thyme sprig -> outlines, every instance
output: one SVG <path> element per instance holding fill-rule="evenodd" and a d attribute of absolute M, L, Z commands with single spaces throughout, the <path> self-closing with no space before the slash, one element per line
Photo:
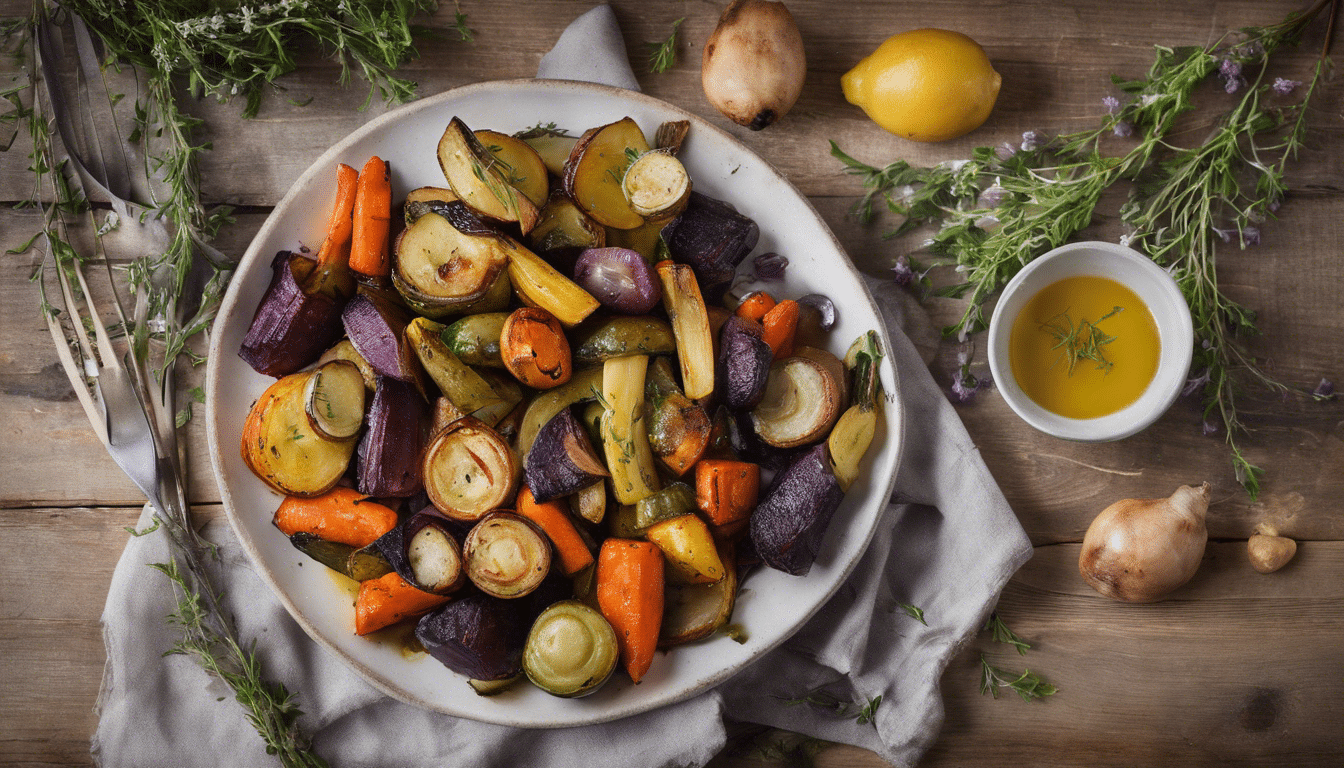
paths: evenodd
<path fill-rule="evenodd" d="M 982 654 L 980 658 L 982 671 L 980 690 L 982 695 L 987 693 L 997 699 L 1001 689 L 1007 688 L 1015 692 L 1026 702 L 1057 694 L 1057 688 L 1045 681 L 1039 676 L 1027 669 L 1017 675 L 994 666 Z"/>
<path fill-rule="evenodd" d="M 173 412 L 175 363 L 181 358 L 202 362 L 188 344 L 211 324 L 230 274 L 231 261 L 208 244 L 228 218 L 227 208 L 207 211 L 201 200 L 198 159 L 210 146 L 195 139 L 201 122 L 178 108 L 183 95 L 212 95 L 222 100 L 242 96 L 244 117 L 256 114 L 263 91 L 295 66 L 289 54 L 307 40 L 330 50 L 340 63 L 342 82 L 355 70 L 370 83 L 369 103 L 375 91 L 391 102 L 411 98 L 415 84 L 391 74 L 411 53 L 409 20 L 416 12 L 434 8 L 434 0 L 386 0 L 354 4 L 332 0 L 289 0 L 258 6 L 221 4 L 204 0 L 128 4 L 106 0 L 66 0 L 50 10 L 44 0 L 35 0 L 33 17 L 5 27 L 7 50 L 19 50 L 28 76 L 5 84 L 0 95 L 12 108 L 0 115 L 4 123 L 26 123 L 31 141 L 32 203 L 42 211 L 41 230 L 21 250 L 40 244 L 48 251 L 34 276 L 40 287 L 40 311 L 55 316 L 41 276 L 47 267 L 67 271 L 92 259 L 74 246 L 71 231 L 78 221 L 89 221 L 100 258 L 102 235 L 119 224 L 110 212 L 99 226 L 72 166 L 59 152 L 51 132 L 56 110 L 39 87 L 51 73 L 38 71 L 34 41 L 39 25 L 50 19 L 58 25 L 72 14 L 82 17 L 107 54 L 98 64 L 106 87 L 112 73 L 128 68 L 138 87 L 133 95 L 91 87 L 80 103 L 105 100 L 114 122 L 129 107 L 131 129 L 117 139 L 138 149 L 150 199 L 127 202 L 126 210 L 163 223 L 170 239 L 165 249 L 134 260 L 124 269 L 136 304 L 133 315 L 108 330 L 128 343 L 134 370 L 152 369 L 159 385 L 152 394 L 155 421 L 183 426 L 191 412 Z M 300 714 L 293 695 L 281 685 L 265 682 L 254 646 L 242 644 L 204 565 L 215 547 L 194 532 L 185 498 L 179 498 L 139 536 L 160 530 L 169 538 L 170 561 L 153 565 L 173 583 L 179 603 L 169 618 L 183 633 L 169 653 L 186 653 L 229 686 L 271 753 L 287 766 L 322 766 L 326 763 L 312 753 L 296 722 Z M 181 474 L 174 449 L 168 453 L 174 472 Z"/>
<path fill-rule="evenodd" d="M 1066 360 L 1068 376 L 1072 376 L 1077 364 L 1084 360 L 1097 363 L 1096 369 L 1108 373 L 1115 365 L 1105 357 L 1103 347 L 1115 341 L 1116 337 L 1103 331 L 1098 327 L 1100 323 L 1122 311 L 1123 307 L 1117 306 L 1093 322 L 1083 318 L 1075 323 L 1066 311 L 1041 324 L 1041 328 L 1055 338 L 1056 342 L 1050 349 L 1061 351 L 1057 360 Z"/>
<path fill-rule="evenodd" d="M 676 49 L 679 29 L 686 17 L 682 17 L 673 22 L 671 32 L 667 38 L 660 42 L 650 42 L 645 44 L 649 51 L 649 66 L 651 74 L 660 74 L 671 68 L 676 63 Z"/>
<path fill-rule="evenodd" d="M 1254 500 L 1263 471 L 1244 456 L 1238 441 L 1246 430 L 1235 405 L 1240 383 L 1246 379 L 1281 393 L 1299 390 L 1268 377 L 1245 346 L 1245 338 L 1257 332 L 1254 313 L 1222 292 L 1216 277 L 1216 248 L 1226 242 L 1242 249 L 1258 243 L 1260 223 L 1274 216 L 1286 192 L 1284 170 L 1302 147 L 1307 109 L 1329 68 L 1324 48 L 1298 101 L 1287 100 L 1299 83 L 1265 76 L 1272 54 L 1298 40 L 1304 28 L 1335 0 L 1318 0 L 1310 9 L 1268 26 L 1243 28 L 1206 46 L 1158 47 L 1146 77 L 1112 80 L 1129 101 L 1107 97 L 1108 114 L 1092 129 L 1048 138 L 1028 131 L 1019 143 L 976 148 L 968 160 L 921 168 L 900 160 L 881 168 L 849 157 L 832 141 L 832 153 L 866 188 L 852 210 L 862 221 L 873 219 L 880 204 L 900 220 L 887 236 L 898 236 L 926 223 L 938 227 L 927 243 L 933 266 L 954 267 L 959 280 L 932 292 L 967 300 L 963 316 L 944 332 L 962 339 L 987 327 L 984 305 L 1020 268 L 1090 224 L 1103 192 L 1120 182 L 1133 183 L 1133 193 L 1118 213 L 1127 230 L 1121 242 L 1142 251 L 1173 274 L 1191 307 L 1197 340 L 1191 388 L 1202 391 L 1205 420 L 1221 419 L 1236 476 Z M 1175 139 L 1179 118 L 1196 108 L 1195 90 L 1217 73 L 1227 94 L 1240 93 L 1202 142 L 1184 148 Z M 1103 139 L 1112 135 L 1136 139 L 1123 155 L 1102 153 Z"/>

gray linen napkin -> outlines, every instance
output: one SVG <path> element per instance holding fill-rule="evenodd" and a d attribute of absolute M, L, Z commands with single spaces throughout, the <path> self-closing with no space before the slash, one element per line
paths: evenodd
<path fill-rule="evenodd" d="M 427 712 L 383 696 L 306 637 L 251 567 L 226 522 L 211 523 L 203 533 L 220 547 L 216 576 L 243 638 L 255 638 L 268 677 L 299 693 L 305 731 L 313 736 L 316 750 L 339 768 L 386 766 L 584 766 L 588 768 L 703 765 L 725 745 L 725 719 L 765 724 L 870 749 L 896 765 L 913 765 L 936 738 L 944 716 L 938 683 L 946 663 L 983 625 L 1006 581 L 1032 554 L 1029 542 L 958 418 L 902 329 L 919 318 L 907 317 L 895 284 L 869 280 L 887 321 L 886 344 L 900 374 L 901 396 L 907 408 L 906 445 L 894 502 L 886 510 L 869 548 L 850 579 L 824 608 L 790 640 L 716 689 L 686 701 L 612 723 L 557 730 L 519 730 Z M 114 573 L 103 617 L 107 662 L 92 753 L 107 768 L 250 766 L 275 764 L 227 688 L 184 656 L 160 657 L 176 640 L 176 631 L 163 620 L 176 603 L 168 582 L 145 565 L 167 559 L 166 539 L 159 533 L 131 538 Z M 619 74 L 602 82 L 634 82 L 612 11 L 601 5 L 575 22 L 545 60 L 541 73 L 578 79 L 591 71 L 565 69 L 569 62 L 590 62 L 597 48 L 618 53 L 607 59 Z M 822 688 L 843 700 L 862 702 L 883 696 L 872 726 L 826 710 L 786 703 Z M 899 602 L 921 606 L 929 626 L 920 625 L 899 609 Z"/>

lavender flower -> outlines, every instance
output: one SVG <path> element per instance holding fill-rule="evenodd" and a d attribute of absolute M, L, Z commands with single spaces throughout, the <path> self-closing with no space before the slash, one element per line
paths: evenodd
<path fill-rule="evenodd" d="M 1013 144 L 1009 142 L 1003 142 L 995 147 L 995 154 L 1000 161 L 1007 161 L 1016 154 L 1017 150 Z"/>
<path fill-rule="evenodd" d="M 1243 248 L 1247 246 L 1255 246 L 1260 244 L 1261 236 L 1260 230 L 1256 227 L 1252 226 L 1247 226 L 1242 231 L 1242 240 Z"/>
<path fill-rule="evenodd" d="M 1323 377 L 1320 382 L 1312 393 L 1313 397 L 1318 400 L 1333 400 L 1335 397 L 1335 388 L 1333 382 Z"/>
<path fill-rule="evenodd" d="M 1027 131 L 1022 134 L 1021 150 L 1025 152 L 1032 152 L 1039 148 L 1041 143 L 1040 138 L 1036 131 Z"/>
<path fill-rule="evenodd" d="M 1213 435 L 1219 433 L 1219 428 L 1218 424 L 1207 419 L 1205 419 L 1202 424 L 1202 430 L 1204 435 L 1207 436 Z"/>
<path fill-rule="evenodd" d="M 952 374 L 951 393 L 956 402 L 963 403 L 969 402 L 979 390 L 992 386 L 992 379 L 987 375 L 978 378 L 970 373 L 971 359 L 974 347 L 968 343 L 963 343 L 958 350 L 957 359 L 957 367 Z"/>
<path fill-rule="evenodd" d="M 1223 60 L 1218 72 L 1219 77 L 1224 80 L 1225 91 L 1229 94 L 1234 94 L 1240 89 L 1244 82 L 1241 76 L 1242 70 L 1242 66 L 1240 62 L 1230 58 Z"/>
<path fill-rule="evenodd" d="M 904 287 L 909 286 L 917 280 L 918 276 L 912 268 L 907 256 L 902 255 L 897 258 L 895 265 L 890 269 L 893 273 L 895 282 L 899 285 Z"/>
<path fill-rule="evenodd" d="M 1181 392 L 1182 396 L 1190 396 L 1194 394 L 1204 387 L 1211 379 L 1211 370 L 1206 367 L 1200 375 L 1188 379 Z"/>
<path fill-rule="evenodd" d="M 1117 97 L 1108 95 L 1102 99 L 1102 103 L 1107 109 L 1108 114 L 1114 115 L 1119 113 L 1121 106 L 1119 99 Z"/>
<path fill-rule="evenodd" d="M 1118 137 L 1125 138 L 1132 136 L 1134 131 L 1133 125 L 1127 121 L 1118 121 L 1113 128 L 1114 135 Z"/>
<path fill-rule="evenodd" d="M 1008 196 L 1008 191 L 997 183 L 992 185 L 981 192 L 977 201 L 977 206 L 981 208 L 995 208 L 1002 204 Z"/>
<path fill-rule="evenodd" d="M 1285 96 L 1289 94 L 1299 86 L 1302 85 L 1303 82 L 1277 77 L 1271 87 L 1276 94 Z"/>

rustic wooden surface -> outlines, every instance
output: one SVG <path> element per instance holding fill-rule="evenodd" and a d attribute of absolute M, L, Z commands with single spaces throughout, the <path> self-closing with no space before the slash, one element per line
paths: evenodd
<path fill-rule="evenodd" d="M 1260 500 L 1253 503 L 1237 488 L 1221 439 L 1202 435 L 1197 404 L 1182 400 L 1153 428 L 1117 444 L 1079 445 L 1044 437 L 1017 420 L 992 390 L 958 410 L 1035 545 L 1035 556 L 1008 585 L 998 609 L 1010 627 L 1034 645 L 1025 659 L 981 636 L 952 661 L 943 679 L 947 722 L 922 766 L 1061 765 L 1339 765 L 1344 746 L 1344 413 L 1338 402 L 1246 398 L 1247 456 L 1268 470 Z M 1306 0 L 1151 3 L 1144 0 L 860 2 L 788 1 L 806 40 L 809 76 L 800 104 L 779 124 L 754 135 L 729 123 L 710 108 L 699 86 L 699 54 L 721 2 L 614 2 L 634 58 L 684 16 L 678 65 L 658 76 L 637 67 L 644 90 L 722 124 L 791 178 L 811 198 L 861 267 L 880 275 L 905 248 L 845 215 L 860 187 L 828 154 L 826 139 L 835 139 L 855 156 L 879 164 L 901 157 L 923 164 L 965 156 L 971 147 L 1014 139 L 1026 130 L 1060 131 L 1094 124 L 1111 75 L 1146 72 L 1154 45 L 1206 44 L 1228 29 L 1277 21 Z M 142 499 L 97 444 L 56 363 L 31 282 L 34 254 L 0 258 L 0 603 L 0 764 L 86 765 L 103 656 L 99 619 L 110 575 Z M 1279 379 L 1310 390 L 1321 377 L 1343 380 L 1344 125 L 1338 82 L 1327 85 L 1310 117 L 1309 147 L 1294 166 L 1289 199 L 1257 248 L 1220 252 L 1221 280 L 1228 292 L 1258 312 L 1264 335 L 1252 344 Z M 254 120 L 240 120 L 238 104 L 190 103 L 214 145 L 202 165 L 207 201 L 241 206 L 238 220 L 222 237 L 225 250 L 239 254 L 288 185 L 324 149 L 384 108 L 358 112 L 363 87 L 339 88 L 334 65 L 310 55 Z M 841 97 L 837 78 L 891 33 L 924 26 L 955 28 L 980 41 L 1005 79 L 997 107 L 985 126 L 965 138 L 938 145 L 912 145 L 881 132 Z M 1165 495 L 1177 485 L 1203 480 L 1216 488 L 1206 560 L 1192 582 L 1161 604 L 1129 607 L 1100 598 L 1078 578 L 1075 566 L 1082 535 L 1095 513 L 1115 499 Z M 426 40 L 408 69 L 424 96 L 475 81 L 530 76 L 563 27 L 591 4 L 558 0 L 461 1 L 476 41 Z M 0 161 L 0 250 L 22 244 L 37 227 L 33 213 L 12 206 L 29 195 L 26 148 L 21 139 Z M 978 693 L 980 654 L 1003 666 L 1035 670 L 1060 689 L 1043 703 Z M 1301 544 L 1297 558 L 1279 574 L 1259 575 L 1246 563 L 1245 538 L 1261 520 L 1272 520 Z M 204 429 L 190 425 L 192 496 L 201 514 L 219 514 L 218 496 L 205 454 Z M 834 745 L 819 753 L 818 765 L 856 767 L 886 764 L 864 750 Z M 1324 35 L 1319 28 L 1284 62 L 1284 74 L 1301 73 Z M 1099 216 L 1089 235 L 1114 240 L 1120 231 L 1113 212 Z M 947 385 L 956 350 L 944 346 L 932 365 L 936 377 Z M 954 301 L 928 305 L 937 324 L 956 317 Z M 26 14 L 27 0 L 0 0 L 0 16 Z M 760 757 L 723 755 L 716 766 L 755 766 Z M 451 2 L 427 24 L 451 28 Z"/>

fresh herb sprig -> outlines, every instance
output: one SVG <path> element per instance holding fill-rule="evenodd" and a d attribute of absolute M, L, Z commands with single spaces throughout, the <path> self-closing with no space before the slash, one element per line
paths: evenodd
<path fill-rule="evenodd" d="M 1245 28 L 1202 47 L 1159 47 L 1146 78 L 1113 80 L 1129 100 L 1107 97 L 1108 114 L 1095 129 L 1048 138 L 1028 131 L 1019 143 L 974 149 L 969 160 L 923 168 L 899 160 L 885 167 L 870 166 L 847 155 L 832 141 L 832 153 L 867 189 L 852 210 L 862 221 L 873 218 L 880 203 L 901 219 L 888 236 L 900 235 L 926 223 L 938 226 L 928 242 L 933 266 L 954 266 L 960 280 L 933 293 L 967 300 L 963 317 L 944 332 L 962 339 L 987 327 L 984 305 L 1020 268 L 1090 224 L 1103 192 L 1119 182 L 1134 182 L 1134 192 L 1119 214 L 1128 231 L 1121 241 L 1142 251 L 1173 273 L 1191 308 L 1197 340 L 1190 392 L 1202 390 L 1206 431 L 1221 419 L 1235 474 L 1253 500 L 1263 471 L 1243 455 L 1238 439 L 1247 431 L 1235 404 L 1240 383 L 1246 378 L 1279 393 L 1297 390 L 1268 377 L 1245 347 L 1244 339 L 1257 332 L 1254 313 L 1224 294 L 1216 278 L 1216 251 L 1221 242 L 1244 248 L 1258 243 L 1260 223 L 1276 213 L 1286 190 L 1283 172 L 1302 146 L 1307 108 L 1329 68 L 1324 48 L 1298 101 L 1285 100 L 1302 84 L 1280 78 L 1270 82 L 1265 72 L 1273 53 L 1298 40 L 1304 28 L 1335 0 L 1319 0 L 1311 8 L 1273 25 Z M 1196 108 L 1195 88 L 1217 74 L 1228 94 L 1241 93 L 1202 143 L 1182 148 L 1174 137 L 1178 118 Z M 1102 139 L 1111 135 L 1137 139 L 1121 156 L 1102 153 Z"/>
<path fill-rule="evenodd" d="M 159 384 L 150 395 L 158 422 L 183 426 L 191 412 L 172 412 L 175 363 L 184 355 L 195 364 L 204 360 L 189 349 L 191 339 L 211 324 L 230 274 L 230 261 L 208 244 L 228 216 L 226 208 L 207 212 L 201 200 L 198 158 L 210 147 L 194 138 L 201 122 L 177 108 L 184 95 L 212 95 L 222 100 L 242 96 L 244 117 L 256 114 L 263 91 L 295 66 L 288 53 L 310 40 L 330 50 L 341 63 L 343 82 L 355 70 L 387 101 L 410 99 L 415 85 L 390 73 L 410 55 L 410 18 L 418 11 L 434 8 L 434 0 L 392 0 L 354 4 L 322 0 L 224 8 L 208 0 L 128 4 L 89 0 L 67 0 L 54 10 L 37 0 L 32 18 L 5 27 L 6 43 L 23 52 L 28 77 L 4 88 L 0 94 L 13 108 L 0 116 L 5 122 L 26 123 L 32 143 L 33 202 L 43 212 L 41 230 L 23 249 L 42 243 L 52 269 L 68 271 L 85 260 L 68 233 L 77 220 L 97 221 L 69 163 L 59 155 L 49 129 L 55 117 L 51 102 L 42 98 L 33 42 L 38 25 L 50 18 L 58 24 L 71 13 L 82 17 L 104 48 L 103 76 L 128 64 L 141 88 L 126 103 L 132 105 L 134 128 L 124 140 L 140 149 L 151 198 L 127 209 L 163 221 L 171 239 L 163 252 L 146 255 L 125 267 L 136 305 L 133 315 L 109 330 L 128 341 L 135 370 L 153 369 Z M 170 540 L 171 559 L 154 565 L 174 584 L 180 602 L 169 618 L 183 633 L 170 653 L 185 653 L 228 684 L 271 753 L 287 766 L 323 766 L 296 725 L 300 712 L 290 691 L 264 680 L 254 647 L 242 645 L 203 563 L 215 549 L 194 532 L 185 498 L 179 498 L 139 536 L 161 529 Z M 58 311 L 47 301 L 41 267 L 34 275 L 41 288 L 41 312 L 52 315 Z M 114 117 L 123 96 L 109 89 L 103 94 Z M 96 239 L 119 223 L 110 213 L 97 228 Z M 169 451 L 169 462 L 177 472 L 176 451 Z"/>
<path fill-rule="evenodd" d="M 1103 347 L 1115 341 L 1116 337 L 1103 331 L 1098 327 L 1100 323 L 1122 311 L 1123 307 L 1117 306 L 1093 322 L 1083 318 L 1075 323 L 1066 311 L 1041 324 L 1041 328 L 1057 340 L 1050 350 L 1060 350 L 1059 360 L 1066 360 L 1068 376 L 1072 376 L 1078 363 L 1085 360 L 1096 363 L 1096 369 L 1109 373 L 1115 364 L 1106 358 Z"/>
<path fill-rule="evenodd" d="M 653 74 L 660 74 L 671 68 L 676 63 L 676 52 L 679 28 L 685 20 L 685 16 L 673 22 L 671 32 L 667 38 L 660 42 L 650 42 L 645 44 L 649 49 L 649 71 Z"/>
<path fill-rule="evenodd" d="M 991 639 L 995 642 L 1013 645 L 1021 656 L 1032 647 L 1009 628 L 996 612 L 992 612 L 983 631 L 991 632 Z"/>
<path fill-rule="evenodd" d="M 1048 683 L 1028 669 L 1017 675 L 994 666 L 982 654 L 980 658 L 982 671 L 980 690 L 982 695 L 988 693 L 997 699 L 1001 689 L 1007 688 L 1015 692 L 1026 702 L 1054 695 L 1057 691 L 1056 687 Z"/>

